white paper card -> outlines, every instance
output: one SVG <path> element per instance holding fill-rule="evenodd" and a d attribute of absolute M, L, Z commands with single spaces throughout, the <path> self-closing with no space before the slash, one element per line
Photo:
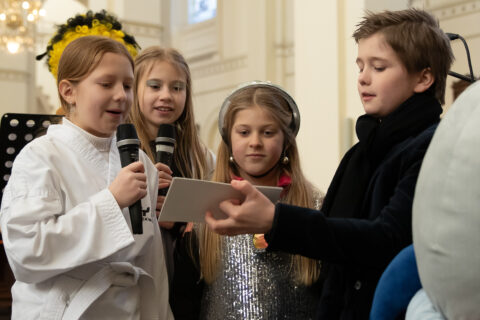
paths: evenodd
<path fill-rule="evenodd" d="M 228 183 L 221 183 L 194 179 L 174 177 L 170 186 L 159 216 L 159 221 L 190 222 L 204 222 L 205 213 L 208 211 L 212 212 L 213 216 L 218 219 L 226 218 L 225 214 L 219 209 L 219 203 L 225 200 L 234 199 L 244 200 L 244 195 L 236 190 Z M 279 199 L 282 188 L 278 187 L 273 187 L 257 186 L 255 187 L 275 204 Z"/>

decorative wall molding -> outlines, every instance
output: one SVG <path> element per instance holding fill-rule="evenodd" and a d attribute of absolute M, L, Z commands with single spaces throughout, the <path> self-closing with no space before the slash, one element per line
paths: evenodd
<path fill-rule="evenodd" d="M 176 34 L 178 41 L 178 47 L 187 60 L 191 61 L 192 59 L 197 60 L 211 57 L 219 53 L 219 45 L 218 40 L 219 36 L 219 32 L 216 18 L 214 18 L 209 20 L 191 25 L 186 25 Z"/>
<path fill-rule="evenodd" d="M 24 71 L 14 70 L 4 69 L 0 69 L 0 81 L 8 81 L 8 82 L 12 81 L 19 82 L 26 82 L 30 79 L 31 75 L 30 73 Z"/>
<path fill-rule="evenodd" d="M 136 37 L 141 36 L 155 38 L 163 38 L 163 34 L 164 30 L 163 26 L 155 24 L 151 24 L 132 21 L 126 20 L 122 20 L 122 24 L 125 30 Z"/>
<path fill-rule="evenodd" d="M 164 27 L 160 25 L 155 24 L 151 24 L 126 20 L 122 20 L 123 31 L 124 30 L 135 37 L 142 37 L 153 38 L 162 40 L 164 37 Z M 53 34 L 56 30 L 52 32 L 50 28 L 44 27 L 42 25 L 42 28 L 38 28 L 36 36 L 37 43 L 48 43 Z"/>
<path fill-rule="evenodd" d="M 293 57 L 294 55 L 294 43 L 284 43 L 280 44 L 275 44 L 274 48 L 275 56 L 278 57 Z"/>
<path fill-rule="evenodd" d="M 192 76 L 196 79 L 216 74 L 224 73 L 229 72 L 240 69 L 246 68 L 248 64 L 247 61 L 247 56 L 242 56 L 237 58 L 206 64 L 208 65 L 196 66 L 191 66 Z"/>
<path fill-rule="evenodd" d="M 470 0 L 466 1 L 456 0 L 415 0 L 410 2 L 411 6 L 421 8 L 427 10 L 436 16 L 440 20 L 453 18 L 469 14 L 480 11 L 480 0 Z"/>

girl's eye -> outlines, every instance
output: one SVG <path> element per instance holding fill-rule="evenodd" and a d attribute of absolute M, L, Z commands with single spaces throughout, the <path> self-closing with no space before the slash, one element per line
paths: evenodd
<path fill-rule="evenodd" d="M 173 90 L 177 92 L 180 92 L 184 90 L 185 89 L 185 85 L 181 84 L 177 84 L 173 86 Z"/>
<path fill-rule="evenodd" d="M 124 88 L 128 90 L 132 89 L 132 85 L 130 84 L 124 84 Z"/>
<path fill-rule="evenodd" d="M 160 86 L 155 84 L 151 84 L 147 86 L 150 87 L 150 88 L 158 90 L 160 87 Z"/>
<path fill-rule="evenodd" d="M 161 83 L 160 83 L 157 81 L 151 80 L 147 80 L 146 84 L 148 88 L 149 87 L 155 90 L 157 90 L 161 88 Z"/>
<path fill-rule="evenodd" d="M 246 130 L 240 130 L 238 133 L 242 136 L 246 136 L 248 133 L 248 131 Z"/>
<path fill-rule="evenodd" d="M 378 72 L 381 72 L 385 70 L 385 67 L 374 67 L 374 70 Z"/>
<path fill-rule="evenodd" d="M 99 84 L 101 85 L 101 86 L 105 88 L 109 88 L 113 85 L 111 83 L 103 82 Z"/>

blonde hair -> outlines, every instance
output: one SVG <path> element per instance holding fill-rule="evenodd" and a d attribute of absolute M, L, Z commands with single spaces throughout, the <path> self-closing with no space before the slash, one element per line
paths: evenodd
<path fill-rule="evenodd" d="M 195 123 L 192 96 L 192 84 L 190 70 L 183 56 L 176 50 L 171 48 L 166 49 L 156 46 L 152 46 L 142 51 L 135 59 L 134 83 L 134 90 L 135 94 L 133 104 L 128 121 L 135 125 L 141 143 L 141 147 L 154 163 L 154 154 L 150 147 L 150 143 L 155 137 L 150 136 L 146 120 L 140 108 L 139 85 L 145 85 L 140 83 L 144 77 L 151 71 L 155 63 L 165 61 L 169 63 L 179 71 L 185 75 L 186 81 L 186 100 L 185 107 L 181 115 L 174 123 L 176 129 L 177 139 L 177 143 L 174 152 L 174 162 L 183 177 L 202 179 L 207 178 L 209 173 L 207 167 L 207 162 L 206 157 L 207 149 L 200 141 Z"/>
<path fill-rule="evenodd" d="M 76 84 L 86 78 L 99 64 L 105 53 L 113 53 L 125 56 L 129 61 L 133 70 L 134 66 L 133 59 L 123 44 L 110 38 L 101 36 L 85 36 L 72 41 L 68 44 L 62 54 L 58 66 L 57 87 L 62 80 L 67 80 L 74 84 Z M 70 114 L 71 108 L 69 104 L 62 96 L 59 91 L 59 96 L 62 106 L 65 111 L 67 116 Z"/>
<path fill-rule="evenodd" d="M 295 136 L 290 128 L 292 120 L 292 113 L 287 103 L 277 89 L 265 87 L 251 87 L 242 90 L 231 98 L 231 104 L 225 113 L 224 130 L 227 136 L 227 141 L 231 141 L 230 136 L 235 117 L 238 112 L 255 106 L 267 110 L 280 126 L 284 134 L 284 155 L 288 157 L 290 161 L 282 168 L 293 180 L 281 202 L 306 207 L 314 207 L 313 191 L 313 187 L 304 176 L 301 170 Z M 202 225 L 199 230 L 200 265 L 204 279 L 208 283 L 213 282 L 218 274 L 222 248 L 222 237 L 208 229 L 206 225 Z M 318 278 L 320 273 L 319 262 L 316 260 L 294 255 L 291 260 L 295 271 L 295 280 L 299 283 L 306 285 L 312 285 Z M 213 177 L 213 181 L 224 182 L 230 182 L 232 173 L 239 175 L 236 165 L 228 161 L 231 154 L 231 145 L 227 145 L 223 139 L 219 146 L 215 171 Z"/>

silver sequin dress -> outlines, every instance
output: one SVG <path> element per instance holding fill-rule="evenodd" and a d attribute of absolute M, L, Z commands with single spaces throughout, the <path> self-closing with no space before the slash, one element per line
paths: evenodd
<path fill-rule="evenodd" d="M 200 319 L 210 320 L 245 319 L 313 319 L 317 307 L 320 293 L 316 286 L 309 287 L 294 284 L 294 270 L 291 260 L 292 255 L 279 252 L 268 252 L 263 249 L 256 249 L 253 244 L 253 235 L 241 235 L 231 237 L 223 237 L 223 250 L 220 274 L 215 282 L 210 285 L 206 285 L 204 291 Z"/>

